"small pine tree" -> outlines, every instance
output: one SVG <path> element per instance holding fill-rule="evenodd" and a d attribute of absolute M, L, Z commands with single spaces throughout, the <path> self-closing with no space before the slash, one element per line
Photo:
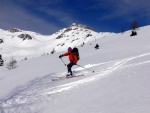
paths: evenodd
<path fill-rule="evenodd" d="M 136 20 L 134 20 L 131 24 L 130 26 L 132 30 L 134 30 L 138 28 L 138 24 Z"/>
<path fill-rule="evenodd" d="M 27 60 L 27 57 L 25 57 L 24 60 Z"/>
<path fill-rule="evenodd" d="M 4 62 L 2 58 L 2 55 L 0 55 L 0 66 L 3 66 L 4 64 Z"/>
<path fill-rule="evenodd" d="M 55 49 L 53 47 L 53 51 L 52 49 L 51 54 L 54 54 L 55 53 Z"/>
<path fill-rule="evenodd" d="M 97 44 L 96 43 L 95 49 L 99 49 L 99 45 Z"/>
<path fill-rule="evenodd" d="M 131 23 L 130 27 L 131 25 L 132 32 L 130 36 L 134 36 L 137 35 L 136 29 L 138 28 L 138 24 L 136 20 L 135 20 Z"/>
<path fill-rule="evenodd" d="M 18 66 L 16 66 L 17 62 L 14 58 L 10 58 L 12 59 L 7 63 L 7 69 L 12 70 L 10 69 L 14 69 Z"/>
<path fill-rule="evenodd" d="M 0 39 L 0 44 L 5 42 L 3 40 L 3 39 Z"/>
<path fill-rule="evenodd" d="M 123 24 L 121 29 L 122 35 L 124 32 L 124 27 Z"/>
<path fill-rule="evenodd" d="M 81 45 L 81 47 L 83 47 L 85 43 L 83 42 Z"/>

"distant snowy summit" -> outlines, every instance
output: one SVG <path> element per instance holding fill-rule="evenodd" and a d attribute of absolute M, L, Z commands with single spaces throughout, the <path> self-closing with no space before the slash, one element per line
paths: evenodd
<path fill-rule="evenodd" d="M 71 26 L 72 27 L 78 27 L 86 29 L 93 30 L 94 31 L 92 28 L 86 25 L 73 23 Z"/>
<path fill-rule="evenodd" d="M 85 34 L 90 36 L 93 35 L 89 33 L 95 32 L 93 33 L 98 33 L 96 32 L 91 28 L 86 25 L 79 24 L 73 23 L 70 27 L 66 28 L 63 29 L 55 33 L 57 35 L 56 39 L 59 39 L 65 37 L 71 37 L 69 36 L 74 37 L 77 35 L 78 37 L 80 33 L 84 34 L 85 32 Z"/>

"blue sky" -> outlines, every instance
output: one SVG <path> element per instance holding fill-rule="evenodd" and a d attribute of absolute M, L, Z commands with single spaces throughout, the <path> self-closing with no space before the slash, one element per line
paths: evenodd
<path fill-rule="evenodd" d="M 130 29 L 130 24 L 135 20 L 137 21 L 139 26 L 141 26 L 150 25 L 150 10 L 149 3 L 150 5 L 150 0 L 0 0 L 0 28 L 3 29 L 7 30 L 15 27 L 23 30 L 27 30 L 37 32 L 42 34 L 47 35 L 54 33 L 63 28 L 67 28 L 68 27 L 73 23 L 75 23 L 87 25 L 95 30 L 95 31 L 100 32 L 115 32 L 117 33 L 121 31 L 121 26 L 124 26 L 125 31 Z"/>

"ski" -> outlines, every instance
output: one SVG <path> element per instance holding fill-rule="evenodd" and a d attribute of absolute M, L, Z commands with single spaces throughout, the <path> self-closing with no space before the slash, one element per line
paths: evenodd
<path fill-rule="evenodd" d="M 63 76 L 51 78 L 52 81 L 56 81 L 66 79 L 77 77 L 84 76 L 83 74 L 77 74 L 79 75 L 68 76 L 64 75 L 66 76 Z"/>

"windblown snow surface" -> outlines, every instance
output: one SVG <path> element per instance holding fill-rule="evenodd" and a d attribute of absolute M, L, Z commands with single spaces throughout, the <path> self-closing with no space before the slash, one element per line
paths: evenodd
<path fill-rule="evenodd" d="M 64 51 L 49 55 L 18 62 L 17 65 L 18 67 L 12 70 L 7 70 L 5 66 L 0 67 L 0 113 L 150 113 L 150 36 L 150 26 L 145 26 L 137 30 L 137 36 L 130 37 L 131 31 L 126 32 L 100 38 L 95 41 L 86 44 L 82 47 L 79 47 L 80 55 L 80 59 L 78 64 L 85 67 L 85 68 L 73 66 L 73 71 L 75 75 L 83 74 L 84 76 L 77 77 L 53 81 L 53 79 L 58 78 L 64 78 L 67 71 L 67 68 L 59 58 L 59 55 L 65 52 Z M 63 57 L 63 59 L 66 64 L 69 63 L 68 57 Z M 94 47 L 98 43 L 101 47 L 96 51 Z M 84 69 L 86 68 L 91 70 Z M 94 70 L 94 73 L 91 71 Z"/>

